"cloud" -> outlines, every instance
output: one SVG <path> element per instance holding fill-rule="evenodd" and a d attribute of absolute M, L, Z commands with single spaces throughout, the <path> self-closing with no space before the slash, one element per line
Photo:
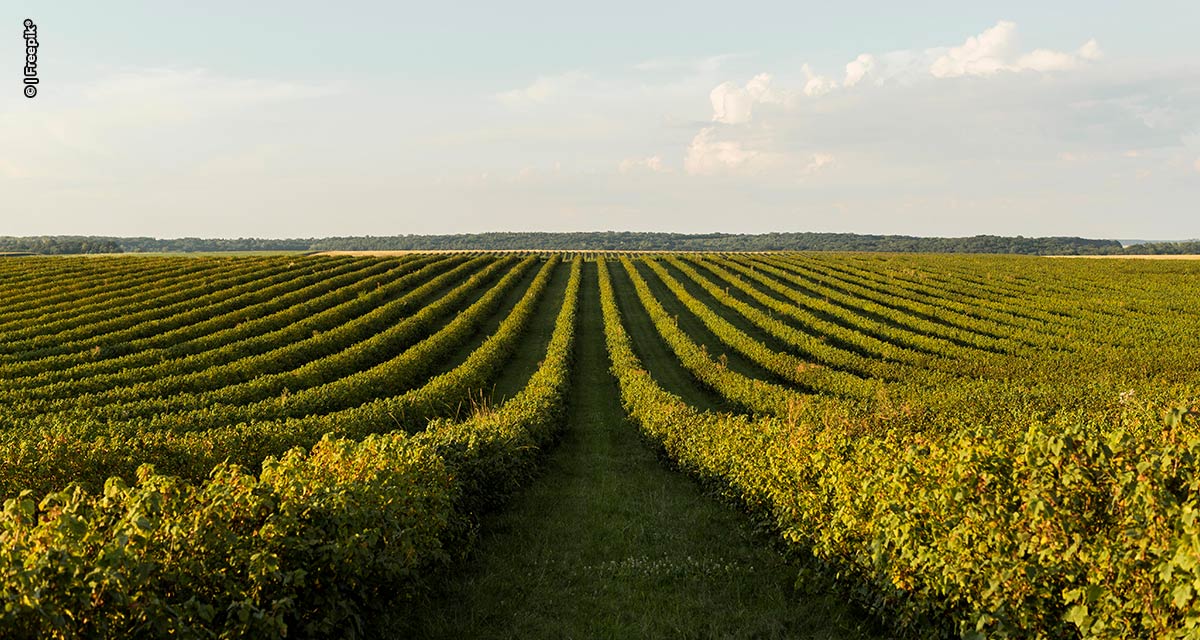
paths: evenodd
<path fill-rule="evenodd" d="M 93 106 L 104 105 L 133 105 L 169 108 L 181 114 L 209 114 L 219 111 L 257 107 L 267 104 L 331 95 L 337 92 L 333 87 L 268 80 L 222 76 L 203 69 L 190 69 L 186 70 L 154 68 L 120 72 L 101 79 L 84 87 L 81 92 L 83 100 Z"/>
<path fill-rule="evenodd" d="M 687 173 L 693 175 L 713 175 L 740 171 L 746 169 L 751 161 L 759 155 L 757 152 L 744 148 L 740 141 L 716 140 L 716 128 L 707 126 L 697 134 L 689 145 L 684 161 L 684 168 Z"/>
<path fill-rule="evenodd" d="M 670 57 L 656 58 L 643 61 L 632 66 L 635 70 L 645 72 L 687 71 L 697 73 L 709 73 L 716 72 L 727 63 L 733 60 L 749 57 L 753 54 L 741 52 L 736 52 L 698 58 Z"/>
<path fill-rule="evenodd" d="M 211 158 L 199 163 L 196 169 L 197 173 L 217 175 L 248 175 L 261 173 L 273 165 L 278 165 L 288 156 L 288 150 L 281 145 L 275 144 L 256 144 L 244 149 L 239 149 L 232 153 Z"/>
<path fill-rule="evenodd" d="M 710 99 L 713 110 L 713 121 L 735 124 L 747 122 L 751 119 L 754 100 L 747 89 L 738 87 L 733 82 L 724 82 L 713 89 L 710 93 Z"/>
<path fill-rule="evenodd" d="M 770 73 L 760 73 L 744 84 L 734 81 L 723 82 L 709 92 L 713 123 L 741 126 L 739 133 L 707 125 L 696 134 L 685 151 L 684 168 L 689 175 L 736 174 L 780 178 L 814 174 L 835 165 L 835 153 L 811 151 L 814 146 L 846 145 L 847 128 L 833 123 L 855 120 L 851 115 L 837 115 L 843 109 L 876 109 L 838 88 L 848 89 L 865 84 L 887 88 L 889 99 L 914 103 L 932 99 L 932 106 L 943 118 L 960 119 L 964 115 L 957 110 L 965 102 L 979 102 L 950 85 L 936 91 L 931 88 L 936 79 L 971 75 L 986 76 L 1005 71 L 1051 72 L 1074 69 L 1103 55 L 1094 39 L 1070 53 L 1049 49 L 1020 50 L 1015 22 L 1001 21 L 958 46 L 860 54 L 846 65 L 844 78 L 839 82 L 814 70 L 808 63 L 800 67 L 804 85 L 797 89 L 778 87 Z M 1002 119 L 1013 106 L 1007 98 L 980 112 L 975 119 L 985 128 L 995 127 L 988 119 Z M 1005 146 L 1005 142 L 985 135 L 959 135 L 963 148 Z M 919 139 L 931 136 L 936 114 L 920 118 L 922 132 L 912 134 Z M 996 85 L 991 100 L 1010 94 L 1014 85 Z M 811 129 L 795 117 L 802 112 L 804 119 L 818 119 L 827 123 Z M 765 104 L 783 105 L 788 109 L 759 114 L 759 107 Z M 1063 162 L 1075 162 L 1085 155 L 1074 151 L 1059 156 Z M 816 112 L 805 106 L 818 97 L 826 105 Z M 892 124 L 872 124 L 877 132 L 893 129 Z M 630 171 L 634 165 L 622 163 L 622 171 Z"/>
<path fill-rule="evenodd" d="M 837 83 L 830 78 L 814 73 L 808 64 L 804 64 L 801 69 L 806 79 L 804 90 L 806 96 L 814 97 L 824 95 L 832 91 L 838 87 Z"/>
<path fill-rule="evenodd" d="M 781 150 L 771 128 L 722 128 L 714 126 L 704 128 L 693 138 L 686 151 L 683 164 L 685 173 L 694 176 L 738 176 L 744 178 L 753 177 L 756 181 L 777 184 L 794 184 L 798 176 L 809 176 L 832 168 L 836 164 L 835 155 L 825 152 L 806 152 L 799 149 Z"/>
<path fill-rule="evenodd" d="M 665 173 L 670 172 L 664 165 L 660 156 L 657 155 L 643 158 L 628 158 L 621 161 L 618 166 L 619 173 L 628 174 L 638 172 Z"/>
<path fill-rule="evenodd" d="M 1060 171 L 1072 176 L 1133 175 L 1136 169 L 1150 170 L 1149 181 L 1165 179 L 1167 158 L 1191 174 L 1200 139 L 1181 156 L 1169 156 L 1167 150 L 1184 146 L 1182 139 L 1200 120 L 1200 71 L 1186 68 L 1149 73 L 1112 65 L 1080 71 L 1068 82 L 1046 82 L 1035 69 L 1061 68 L 1065 65 L 1022 47 L 1005 47 L 995 38 L 983 38 L 977 51 L 1004 56 L 1004 65 L 1020 64 L 1030 70 L 978 82 L 954 82 L 938 79 L 928 71 L 933 60 L 950 51 L 871 54 L 854 61 L 860 66 L 849 78 L 870 91 L 836 88 L 817 97 L 797 91 L 819 75 L 819 70 L 802 65 L 791 89 L 775 77 L 762 74 L 759 82 L 736 81 L 722 85 L 712 98 L 713 123 L 697 125 L 675 147 L 683 168 L 691 176 L 731 176 L 729 183 L 787 188 L 796 182 L 828 188 L 850 188 L 855 179 L 886 182 L 889 187 L 906 192 L 957 188 L 958 181 L 975 181 L 996 167 L 997 182 L 976 181 L 971 188 L 1002 190 L 1000 185 L 1033 185 L 1028 189 L 1050 189 Z M 762 95 L 786 96 L 784 108 L 764 108 Z M 1074 55 L 1081 59 L 1093 48 L 1085 45 Z"/>
<path fill-rule="evenodd" d="M 1024 55 L 1017 60 L 1015 68 L 1023 70 L 1050 71 L 1062 71 L 1074 69 L 1079 65 L 1077 57 L 1069 53 L 1043 49 L 1039 49 Z"/>
<path fill-rule="evenodd" d="M 783 91 L 773 88 L 770 73 L 760 73 L 743 86 L 730 82 L 721 83 L 708 93 L 708 100 L 713 103 L 713 122 L 723 122 L 727 125 L 737 125 L 744 124 L 754 118 L 754 109 L 757 104 L 790 104 L 794 100 L 790 91 Z"/>
<path fill-rule="evenodd" d="M 864 53 L 859 55 L 856 59 L 847 64 L 845 68 L 846 73 L 844 83 L 844 87 L 852 87 L 856 85 L 879 66 L 874 55 Z"/>
<path fill-rule="evenodd" d="M 1103 56 L 1097 40 L 1091 39 L 1074 52 L 1065 52 L 1040 48 L 1024 54 L 1017 53 L 1017 27 L 1015 23 L 1003 20 L 978 35 L 970 37 L 961 45 L 953 47 L 935 59 L 929 68 L 930 73 L 936 78 L 950 78 L 971 75 L 984 76 L 1006 71 L 1016 72 L 1025 71 L 1051 72 L 1076 69 L 1085 63 L 1098 60 Z"/>
<path fill-rule="evenodd" d="M 805 166 L 802 173 L 807 174 L 813 174 L 830 167 L 835 164 L 835 159 L 833 155 L 826 153 L 815 153 L 810 156 L 809 162 Z"/>
<path fill-rule="evenodd" d="M 1077 50 L 1077 55 L 1084 60 L 1093 62 L 1103 59 L 1103 52 L 1095 39 L 1091 39 Z"/>
<path fill-rule="evenodd" d="M 21 179 L 29 177 L 30 173 L 25 167 L 5 158 L 0 158 L 0 176 L 9 179 Z"/>
<path fill-rule="evenodd" d="M 1041 48 L 1022 53 L 1018 48 L 1017 25 L 1010 21 L 1002 21 L 955 47 L 938 46 L 929 48 L 892 51 L 884 53 L 863 53 L 845 65 L 844 87 L 851 88 L 871 78 L 877 86 L 887 83 L 912 83 L 929 77 L 950 78 L 965 76 L 989 76 L 1005 71 L 1016 72 L 1025 71 L 1050 72 L 1074 70 L 1101 59 L 1104 53 L 1095 39 L 1089 40 L 1073 52 Z M 805 71 L 806 77 L 812 78 L 811 71 Z"/>
<path fill-rule="evenodd" d="M 3 170 L 4 175 L 54 180 L 59 176 L 111 176 L 119 164 L 139 167 L 148 172 L 177 166 L 177 162 L 194 162 L 226 140 L 236 141 L 220 151 L 232 154 L 252 143 L 244 135 L 256 136 L 246 117 L 266 110 L 274 115 L 304 113 L 310 99 L 336 95 L 342 90 L 333 85 L 300 83 L 273 79 L 227 76 L 204 69 L 144 68 L 110 72 L 82 82 L 64 82 L 56 86 L 55 99 L 35 110 L 0 112 L 0 136 L 21 162 Z M 169 157 L 187 159 L 170 162 L 161 160 Z"/>
<path fill-rule="evenodd" d="M 977 36 L 970 37 L 961 45 L 952 48 L 933 62 L 930 71 L 935 77 L 952 77 L 964 75 L 984 75 L 997 72 L 1007 67 L 1004 60 L 1010 57 L 1016 28 L 1015 22 L 1001 21 Z"/>
<path fill-rule="evenodd" d="M 845 74 L 840 86 L 851 88 L 871 79 L 875 85 L 894 84 L 910 84 L 929 78 L 950 78 L 969 75 L 986 76 L 1005 71 L 1028 71 L 1047 72 L 1072 70 L 1102 58 L 1103 54 L 1095 39 L 1089 40 L 1072 53 L 1043 48 L 1021 53 L 1017 45 L 1017 27 L 1015 23 L 1003 20 L 957 46 L 893 51 L 881 54 L 862 53 L 845 65 Z M 812 98 L 828 95 L 838 88 L 838 82 L 815 71 L 806 62 L 800 70 L 804 77 L 802 90 L 793 91 L 772 86 L 773 77 L 767 73 L 760 73 L 744 85 L 729 81 L 722 83 L 709 92 L 713 112 L 712 121 L 727 124 L 744 124 L 753 121 L 756 106 L 769 103 L 795 106 L 800 95 Z"/>
<path fill-rule="evenodd" d="M 589 75 L 578 70 L 574 70 L 562 74 L 547 76 L 540 76 L 532 83 L 526 87 L 507 91 L 499 93 L 494 96 L 497 100 L 508 107 L 516 109 L 527 108 L 548 103 L 563 96 L 591 79 Z"/>
<path fill-rule="evenodd" d="M 782 103 L 788 99 L 784 94 L 771 88 L 772 75 L 761 72 L 741 87 L 732 82 L 724 82 L 713 89 L 709 94 L 713 110 L 712 121 L 728 124 L 743 124 L 751 121 L 755 104 Z"/>
<path fill-rule="evenodd" d="M 1199 172 L 1200 174 L 1200 158 L 1197 158 L 1194 164 L 1194 168 L 1198 174 Z"/>

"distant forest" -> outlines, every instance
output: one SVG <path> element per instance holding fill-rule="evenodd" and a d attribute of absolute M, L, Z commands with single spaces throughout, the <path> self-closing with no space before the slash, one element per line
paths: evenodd
<path fill-rule="evenodd" d="M 370 250 L 564 250 L 793 251 L 863 251 L 886 252 L 1020 254 L 1029 255 L 1111 255 L 1200 254 L 1200 241 L 1139 244 L 1123 248 L 1119 241 L 1068 237 L 1008 237 L 987 235 L 953 238 L 838 233 L 688 234 L 637 232 L 576 232 L 572 233 L 500 232 L 475 234 L 379 236 L 290 239 L 237 238 L 227 239 L 72 236 L 0 237 L 0 253 L 73 254 L 173 252 Z"/>

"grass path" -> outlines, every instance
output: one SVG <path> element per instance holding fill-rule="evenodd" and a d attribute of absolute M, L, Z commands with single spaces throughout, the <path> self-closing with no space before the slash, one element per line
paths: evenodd
<path fill-rule="evenodd" d="M 501 512 L 485 519 L 475 557 L 456 571 L 404 636 L 438 638 L 862 638 L 852 613 L 832 597 L 803 598 L 792 591 L 795 571 L 772 549 L 769 540 L 752 531 L 747 518 L 735 509 L 704 494 L 695 482 L 665 467 L 624 416 L 604 348 L 595 265 L 588 264 L 583 284 L 571 411 L 562 440 L 544 462 L 544 473 Z"/>
<path fill-rule="evenodd" d="M 725 359 L 726 367 L 747 377 L 785 386 L 792 386 L 789 382 L 746 357 L 736 349 L 726 344 L 707 327 L 702 320 L 671 292 L 657 274 L 647 266 L 639 262 L 635 266 L 655 298 L 671 316 L 675 318 L 678 326 L 695 342 L 704 346 L 711 357 L 715 360 Z"/>
<path fill-rule="evenodd" d="M 525 387 L 545 356 L 558 314 L 564 302 L 564 296 L 571 269 L 570 261 L 564 261 L 558 265 L 516 350 L 499 371 L 492 389 L 484 395 L 492 406 L 497 406 L 518 393 Z"/>
<path fill-rule="evenodd" d="M 720 410 L 740 413 L 740 407 L 724 399 L 717 393 L 704 387 L 680 362 L 658 332 L 652 320 L 638 298 L 631 279 L 620 263 L 609 263 L 609 273 L 613 283 L 616 300 L 636 354 L 656 383 L 668 391 L 680 397 L 688 404 L 700 410 Z M 603 368 L 608 368 L 607 353 L 603 352 Z M 603 339 L 602 319 L 597 319 L 601 326 L 599 339 Z M 592 263 L 590 273 L 595 274 L 595 265 Z M 617 387 L 614 380 L 611 388 L 615 391 Z M 598 283 L 594 294 L 598 298 Z M 594 276 L 589 282 L 597 283 Z M 601 311 L 596 309 L 597 316 L 601 316 Z"/>

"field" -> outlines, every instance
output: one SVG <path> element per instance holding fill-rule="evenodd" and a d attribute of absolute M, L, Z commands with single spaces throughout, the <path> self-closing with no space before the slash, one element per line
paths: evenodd
<path fill-rule="evenodd" d="M 1200 255 L 1192 254 L 1150 254 L 1148 255 L 1117 255 L 1105 256 L 1097 255 L 1075 256 L 1055 256 L 1053 257 L 1068 258 L 1109 259 L 1139 259 L 1162 260 L 1195 260 L 1200 259 Z"/>
<path fill-rule="evenodd" d="M 1200 262 L 884 254 L 447 253 L 313 256 L 14 258 L 0 262 L 0 637 L 897 637 L 1200 638 Z"/>

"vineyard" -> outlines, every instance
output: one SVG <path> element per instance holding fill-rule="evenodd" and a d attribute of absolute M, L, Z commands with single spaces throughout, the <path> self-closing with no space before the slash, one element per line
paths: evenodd
<path fill-rule="evenodd" d="M 788 555 L 805 588 L 840 593 L 889 637 L 1036 638 L 1200 638 L 1200 263 L 962 255 L 462 252 L 364 256 L 5 258 L 0 264 L 0 637 L 356 637 L 374 634 L 374 620 L 411 616 L 490 534 L 482 518 L 509 508 L 587 407 L 572 399 L 581 386 L 612 391 L 624 437 L 654 450 L 669 467 L 730 501 Z"/>

